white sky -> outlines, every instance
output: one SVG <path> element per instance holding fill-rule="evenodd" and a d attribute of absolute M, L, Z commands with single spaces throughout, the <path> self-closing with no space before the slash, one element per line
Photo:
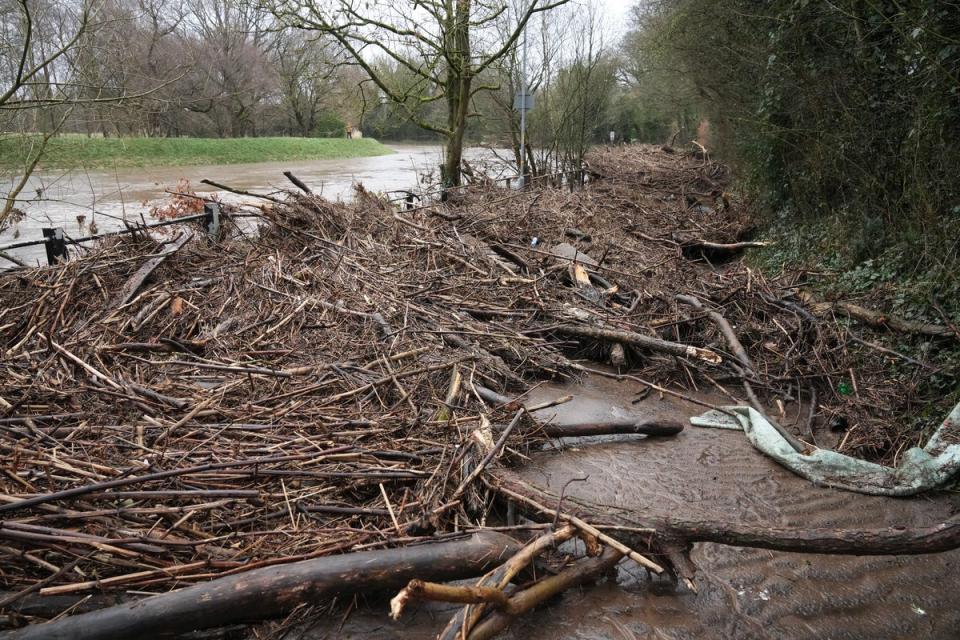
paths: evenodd
<path fill-rule="evenodd" d="M 630 9 L 638 0 L 578 0 L 582 2 L 594 2 L 603 8 L 608 26 L 613 40 L 619 40 L 630 27 L 629 19 Z"/>

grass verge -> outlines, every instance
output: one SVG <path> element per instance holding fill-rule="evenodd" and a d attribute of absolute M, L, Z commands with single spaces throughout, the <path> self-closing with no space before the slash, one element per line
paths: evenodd
<path fill-rule="evenodd" d="M 352 158 L 390 154 L 391 150 L 374 139 L 272 137 L 211 139 L 202 138 L 90 138 L 80 135 L 66 135 L 51 139 L 40 162 L 40 168 L 57 169 L 234 164 L 276 161 Z M 0 138 L 0 167 L 15 170 L 24 165 L 36 137 L 11 136 Z"/>

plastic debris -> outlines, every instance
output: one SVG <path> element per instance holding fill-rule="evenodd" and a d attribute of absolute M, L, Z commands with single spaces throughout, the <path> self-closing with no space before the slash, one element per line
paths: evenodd
<path fill-rule="evenodd" d="M 758 449 L 795 473 L 815 483 L 865 494 L 893 496 L 907 496 L 938 488 L 956 477 L 960 471 L 960 403 L 953 409 L 924 447 L 914 447 L 904 453 L 898 466 L 890 467 L 855 458 L 829 450 L 815 448 L 808 452 L 798 453 L 790 445 L 762 415 L 750 407 L 736 406 L 723 408 L 737 417 L 713 410 L 690 419 L 693 426 L 743 430 L 751 443 Z"/>

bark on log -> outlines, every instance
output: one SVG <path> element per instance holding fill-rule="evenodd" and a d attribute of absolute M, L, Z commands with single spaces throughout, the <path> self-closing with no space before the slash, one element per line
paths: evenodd
<path fill-rule="evenodd" d="M 485 531 L 465 539 L 396 549 L 361 552 L 257 569 L 134 602 L 38 625 L 34 625 L 0 635 L 1 640 L 123 640 L 137 637 L 158 638 L 246 621 L 260 620 L 285 614 L 304 602 L 316 602 L 337 595 L 376 589 L 395 589 L 418 577 L 441 581 L 475 576 L 505 561 L 522 547 L 511 538 L 497 532 Z"/>
<path fill-rule="evenodd" d="M 639 515 L 627 517 L 605 511 L 599 506 L 594 509 L 577 503 L 568 497 L 564 501 L 564 512 L 581 518 L 600 528 L 604 525 L 651 530 L 656 532 L 639 534 L 644 546 L 649 545 L 657 551 L 697 542 L 712 542 L 726 545 L 794 552 L 845 555 L 915 555 L 937 553 L 960 548 L 960 517 L 954 517 L 943 523 L 927 527 L 893 527 L 881 529 L 839 529 L 827 528 L 793 529 L 748 525 L 718 521 L 702 521 Z M 544 505 L 558 504 L 558 496 L 525 482 L 515 473 L 506 469 L 498 468 L 489 472 L 490 486 L 495 489 L 503 489 Z M 548 513 L 545 519 L 552 520 L 555 514 Z"/>
<path fill-rule="evenodd" d="M 815 315 L 822 315 L 831 310 L 836 310 L 844 313 L 874 328 L 881 329 L 889 329 L 905 333 L 912 333 L 937 338 L 958 338 L 957 334 L 948 327 L 934 324 L 910 321 L 896 316 L 886 314 L 847 302 L 817 302 L 809 292 L 802 292 L 800 296 L 804 303 L 808 304 Z"/>
<path fill-rule="evenodd" d="M 193 232 L 189 230 L 185 230 L 182 235 L 173 242 L 159 254 L 155 256 L 143 264 L 124 285 L 113 307 L 119 307 L 125 304 L 131 300 L 136 292 L 145 281 L 159 265 L 163 263 L 168 257 L 181 249 L 193 236 Z"/>

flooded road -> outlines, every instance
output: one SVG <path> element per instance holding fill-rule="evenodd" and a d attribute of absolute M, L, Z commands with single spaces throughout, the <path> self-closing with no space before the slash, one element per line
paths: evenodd
<path fill-rule="evenodd" d="M 618 580 L 567 593 L 542 609 L 521 617 L 503 637 L 511 640 L 690 639 L 769 638 L 811 639 L 957 638 L 960 630 L 960 551 L 924 556 L 862 557 L 815 555 L 697 544 L 691 556 L 698 567 L 697 594 L 624 561 L 619 567 Z M 741 432 L 689 427 L 672 439 L 623 436 L 568 441 L 562 449 L 540 452 L 521 471 L 528 482 L 558 492 L 570 478 L 590 477 L 567 485 L 566 495 L 650 515 L 799 528 L 829 527 L 866 528 L 933 525 L 960 511 L 960 499 L 947 494 L 909 499 L 875 497 L 816 487 L 782 468 L 752 448 Z M 542 385 L 531 394 L 530 405 L 573 392 L 575 400 L 554 410 L 558 422 L 580 419 L 665 418 L 686 419 L 705 410 L 678 400 L 649 397 L 633 405 L 641 386 L 594 377 L 582 385 Z M 433 639 L 455 609 L 430 605 L 395 624 L 386 617 L 386 605 L 372 601 L 351 615 L 343 629 L 321 623 L 301 637 L 313 640 L 324 638 Z"/>
<path fill-rule="evenodd" d="M 387 144 L 395 153 L 389 155 L 344 159 L 204 166 L 131 168 L 108 170 L 60 172 L 48 171 L 35 173 L 22 197 L 36 199 L 20 206 L 27 216 L 19 225 L 0 234 L 0 246 L 23 240 L 41 239 L 41 227 L 63 227 L 68 235 L 76 237 L 86 235 L 93 220 L 99 233 L 123 228 L 123 219 L 139 223 L 142 214 L 148 223 L 154 221 L 149 214 L 150 208 L 167 197 L 166 190 L 173 190 L 181 179 L 189 180 L 192 190 L 201 195 L 215 195 L 225 202 L 242 202 L 243 198 L 200 183 L 203 178 L 241 189 L 262 193 L 293 188 L 283 175 L 283 171 L 290 171 L 318 193 L 330 199 L 349 199 L 358 183 L 375 192 L 405 189 L 417 191 L 422 174 L 433 171 L 435 180 L 443 149 L 437 145 Z M 43 245 L 12 250 L 11 254 L 31 264 L 46 264 Z M 493 157 L 487 149 L 467 149 L 465 156 L 475 164 Z M 80 214 L 85 215 L 84 226 L 79 225 L 77 219 Z M 10 264 L 0 260 L 0 269 Z"/>

